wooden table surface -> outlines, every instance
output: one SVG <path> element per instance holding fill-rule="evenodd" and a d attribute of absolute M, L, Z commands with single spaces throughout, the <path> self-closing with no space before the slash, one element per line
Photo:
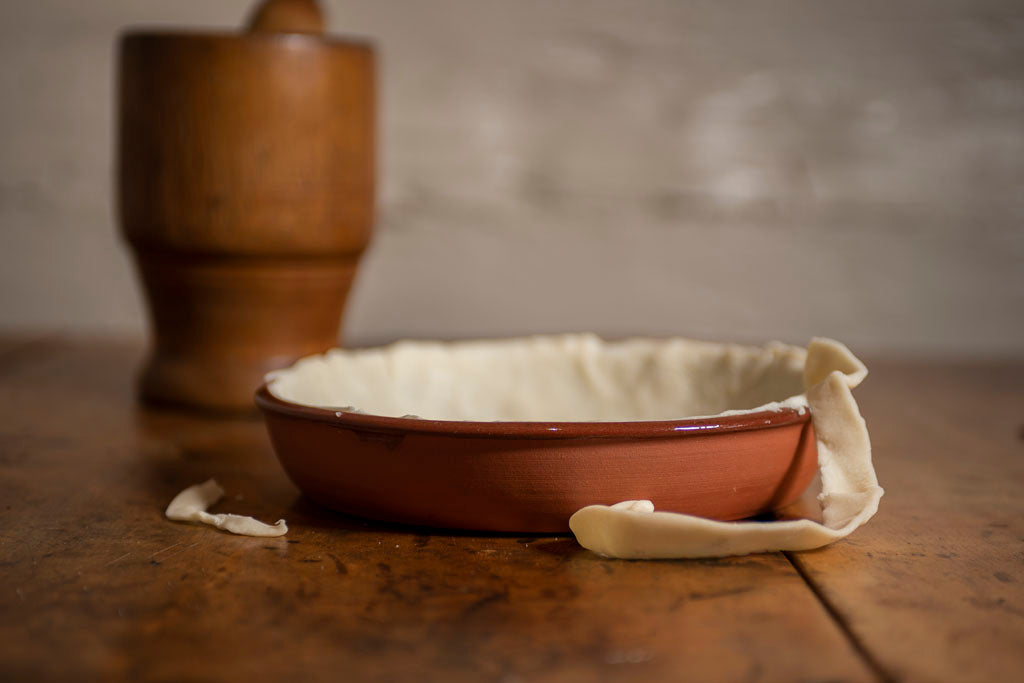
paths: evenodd
<path fill-rule="evenodd" d="M 622 561 L 602 559 L 578 547 L 571 537 L 462 534 L 385 526 L 332 514 L 304 500 L 279 469 L 259 419 L 216 419 L 136 406 L 132 378 L 142 352 L 136 342 L 0 341 L 0 680 L 219 680 L 223 679 L 503 681 L 594 680 L 856 681 L 1024 681 L 1024 363 L 975 364 L 876 362 L 857 396 L 870 426 L 879 476 L 886 491 L 878 516 L 850 538 L 820 551 L 697 561 Z M 164 520 L 162 510 L 178 490 L 215 475 L 229 495 L 217 509 L 288 521 L 290 533 L 279 540 L 246 538 Z"/>

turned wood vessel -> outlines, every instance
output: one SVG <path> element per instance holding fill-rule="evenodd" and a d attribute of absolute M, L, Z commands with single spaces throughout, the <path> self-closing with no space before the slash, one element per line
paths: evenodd
<path fill-rule="evenodd" d="M 372 46 L 362 42 L 324 37 L 319 9 L 311 0 L 271 0 L 255 10 L 247 31 L 238 34 L 132 31 L 121 36 L 119 58 L 118 184 L 121 231 L 133 253 L 148 306 L 155 343 L 141 374 L 140 391 L 145 399 L 209 409 L 251 409 L 253 393 L 267 371 L 336 345 L 345 302 L 360 256 L 370 240 L 374 213 L 375 64 Z"/>

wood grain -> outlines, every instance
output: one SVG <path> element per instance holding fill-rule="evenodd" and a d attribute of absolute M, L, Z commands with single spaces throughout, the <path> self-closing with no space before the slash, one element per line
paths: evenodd
<path fill-rule="evenodd" d="M 887 489 L 877 517 L 846 541 L 823 550 L 791 556 L 842 618 L 853 634 L 893 679 L 913 681 L 1010 681 L 1024 674 L 1024 378 L 1024 363 L 973 366 L 873 363 L 870 376 L 857 392 L 872 436 L 874 457 L 882 486 Z"/>
<path fill-rule="evenodd" d="M 785 557 L 779 554 L 694 562 L 635 562 L 603 560 L 579 548 L 571 538 L 465 535 L 376 525 L 329 513 L 302 500 L 274 461 L 260 421 L 220 419 L 135 407 L 130 378 L 142 351 L 136 344 L 66 344 L 0 367 L 0 496 L 3 502 L 0 530 L 0 679 L 201 680 L 245 677 L 320 680 L 637 680 L 871 680 L 876 677 Z M 293 530 L 282 539 L 249 539 L 163 520 L 162 509 L 177 490 L 214 475 L 229 493 L 219 508 L 272 521 L 283 515 Z"/>

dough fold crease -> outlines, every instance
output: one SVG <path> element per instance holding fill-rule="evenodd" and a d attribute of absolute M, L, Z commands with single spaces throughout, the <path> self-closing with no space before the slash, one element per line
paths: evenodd
<path fill-rule="evenodd" d="M 662 559 L 716 557 L 776 551 L 799 551 L 819 548 L 847 536 L 876 513 L 883 490 L 879 485 L 872 462 L 870 441 L 867 429 L 852 393 L 867 375 L 867 368 L 841 343 L 827 338 L 814 338 L 809 345 L 802 375 L 816 435 L 822 491 L 818 498 L 822 508 L 822 524 L 808 519 L 764 522 L 752 521 L 722 522 L 674 512 L 656 511 L 650 501 L 625 501 L 611 506 L 593 505 L 582 508 L 570 517 L 569 525 L 581 545 L 603 556 L 633 559 Z"/>

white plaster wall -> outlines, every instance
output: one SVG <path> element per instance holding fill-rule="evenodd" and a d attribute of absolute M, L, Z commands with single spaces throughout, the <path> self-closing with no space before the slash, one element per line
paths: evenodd
<path fill-rule="evenodd" d="M 382 55 L 380 228 L 353 293 L 344 337 L 357 344 L 403 337 L 487 336 L 589 329 L 606 335 L 677 334 L 725 339 L 803 341 L 815 334 L 833 335 L 866 352 L 989 355 L 1024 354 L 1024 4 L 1007 0 L 697 2 L 678 0 L 443 0 L 338 0 L 326 3 L 333 30 L 373 37 Z M 138 333 L 145 326 L 141 301 L 112 220 L 113 47 L 121 26 L 146 24 L 230 27 L 239 23 L 249 4 L 238 0 L 35 0 L 0 4 L 0 328 Z"/>

